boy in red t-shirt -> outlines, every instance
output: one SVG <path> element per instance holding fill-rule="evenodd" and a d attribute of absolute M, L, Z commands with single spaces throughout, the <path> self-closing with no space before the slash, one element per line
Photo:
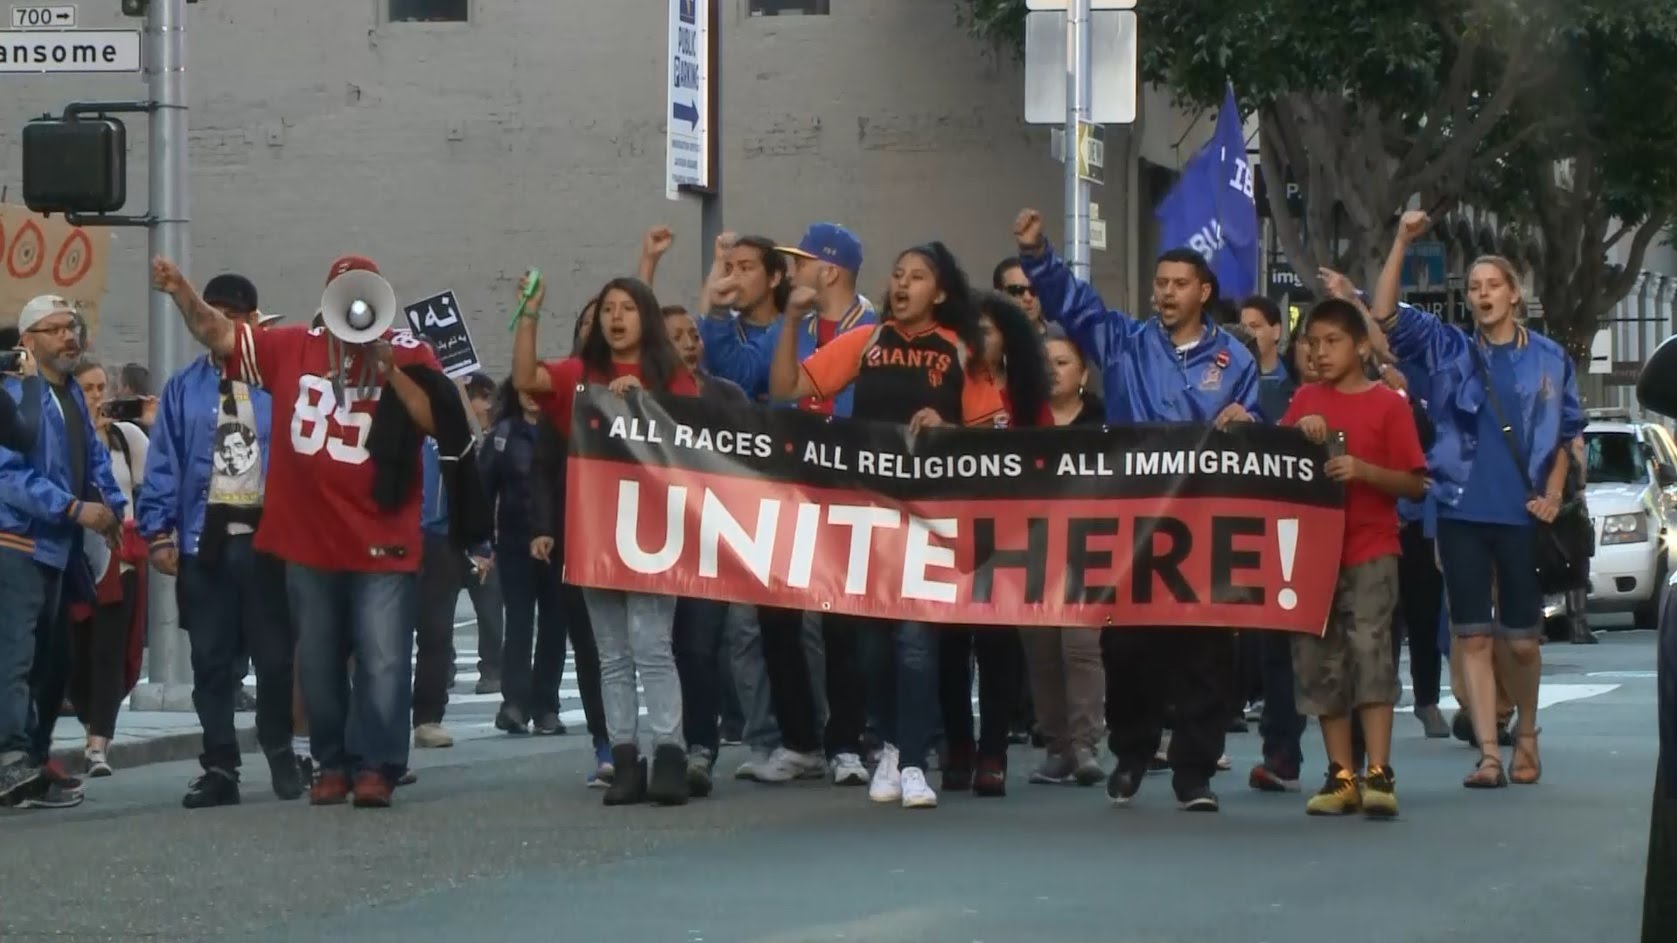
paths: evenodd
<path fill-rule="evenodd" d="M 1342 815 L 1361 810 L 1372 816 L 1396 816 L 1395 777 L 1389 765 L 1394 704 L 1400 693 L 1390 636 L 1398 589 L 1399 527 L 1396 498 L 1418 499 L 1424 494 L 1426 462 L 1409 405 L 1402 395 L 1368 378 L 1365 367 L 1371 343 L 1363 313 L 1351 302 L 1329 298 L 1309 312 L 1305 338 L 1319 381 L 1299 388 L 1281 424 L 1297 427 L 1316 443 L 1332 443 L 1325 471 L 1329 479 L 1346 484 L 1344 543 L 1331 615 L 1322 638 L 1300 636 L 1293 640 L 1293 660 L 1299 712 L 1318 717 L 1330 765 L 1324 786 L 1306 805 L 1311 815 Z M 1368 766 L 1361 787 L 1353 766 L 1352 711 L 1365 732 Z"/>

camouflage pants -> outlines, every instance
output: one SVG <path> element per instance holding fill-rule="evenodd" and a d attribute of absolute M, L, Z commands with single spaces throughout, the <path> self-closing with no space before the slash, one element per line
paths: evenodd
<path fill-rule="evenodd" d="M 1398 557 L 1387 556 L 1343 569 L 1338 578 L 1332 608 L 1323 637 L 1298 636 L 1293 639 L 1293 661 L 1298 712 L 1310 716 L 1344 717 L 1360 706 L 1395 703 L 1401 691 L 1391 650 L 1391 628 L 1398 597 Z"/>

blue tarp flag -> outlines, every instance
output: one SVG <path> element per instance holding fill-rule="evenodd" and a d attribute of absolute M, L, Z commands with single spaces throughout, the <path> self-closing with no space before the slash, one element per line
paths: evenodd
<path fill-rule="evenodd" d="M 1259 230 L 1254 195 L 1253 173 L 1246 152 L 1242 124 L 1231 84 L 1219 114 L 1213 138 L 1189 161 L 1177 183 L 1155 213 L 1161 224 L 1161 247 L 1166 248 L 1190 247 L 1206 257 L 1218 279 L 1221 296 L 1238 301 L 1256 291 L 1259 254 Z"/>

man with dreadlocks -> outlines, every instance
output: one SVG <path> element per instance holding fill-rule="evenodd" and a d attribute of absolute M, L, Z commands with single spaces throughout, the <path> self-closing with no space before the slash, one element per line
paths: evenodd
<path fill-rule="evenodd" d="M 417 571 L 421 556 L 421 447 L 426 436 L 436 436 L 445 453 L 458 459 L 447 440 L 463 429 L 468 453 L 471 433 L 463 404 L 429 348 L 407 331 L 386 331 L 382 337 L 362 344 L 347 343 L 323 327 L 288 326 L 261 332 L 233 321 L 203 299 L 172 262 L 159 258 L 152 263 L 153 288 L 171 295 L 192 335 L 212 352 L 230 378 L 266 389 L 271 396 L 273 437 L 265 509 L 254 540 L 255 549 L 286 561 L 287 589 L 299 635 L 297 667 L 305 699 L 317 776 L 309 797 L 314 805 L 340 804 L 353 795 L 356 807 L 388 807 L 394 787 L 408 764 Z M 332 265 L 327 282 L 351 271 L 378 272 L 371 260 L 348 255 Z M 356 715 L 356 755 L 349 755 L 345 733 L 349 714 Z M 353 653 L 353 705 L 345 657 Z"/>

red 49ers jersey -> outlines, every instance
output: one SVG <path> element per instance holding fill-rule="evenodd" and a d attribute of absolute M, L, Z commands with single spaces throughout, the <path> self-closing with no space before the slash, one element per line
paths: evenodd
<path fill-rule="evenodd" d="M 364 572 L 414 571 L 419 567 L 421 552 L 420 520 L 422 497 L 420 475 L 398 509 L 385 511 L 373 501 L 375 469 L 367 448 L 380 389 L 371 389 L 365 397 L 346 379 L 342 402 L 334 391 L 328 352 L 331 339 L 324 329 L 296 325 L 260 331 L 238 326 L 234 350 L 226 368 L 229 376 L 265 388 L 272 397 L 272 430 L 263 517 L 254 540 L 255 548 L 289 562 L 329 571 Z M 441 370 L 432 350 L 406 330 L 385 334 L 394 352 L 396 366 L 424 365 Z M 346 378 L 360 376 L 362 353 L 355 351 Z"/>

